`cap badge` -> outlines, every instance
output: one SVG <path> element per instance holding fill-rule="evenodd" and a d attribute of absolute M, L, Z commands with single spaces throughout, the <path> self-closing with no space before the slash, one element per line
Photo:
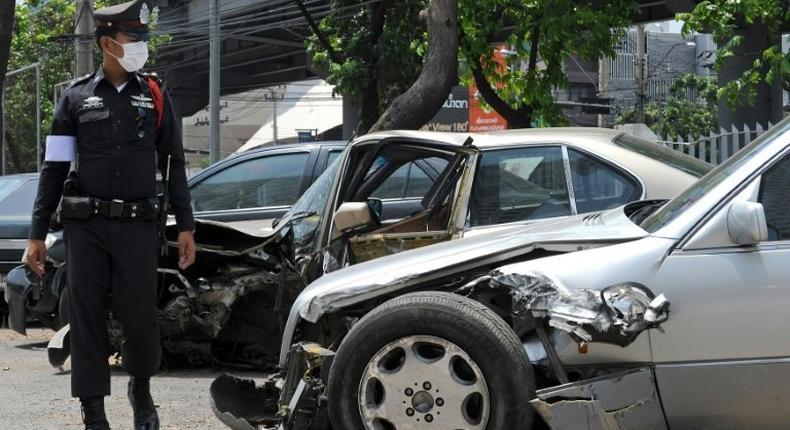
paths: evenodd
<path fill-rule="evenodd" d="M 150 12 L 147 4 L 143 3 L 140 10 L 139 19 L 142 24 L 147 25 L 149 22 L 150 16 Z"/>

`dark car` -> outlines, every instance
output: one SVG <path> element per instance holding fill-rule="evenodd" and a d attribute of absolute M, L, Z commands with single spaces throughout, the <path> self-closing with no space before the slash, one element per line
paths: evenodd
<path fill-rule="evenodd" d="M 189 183 L 193 209 L 196 218 L 230 222 L 236 227 L 253 233 L 262 226 L 270 227 L 273 220 L 282 216 L 299 197 L 343 151 L 347 142 L 317 142 L 263 147 L 235 154 L 211 166 L 190 178 Z"/>
<path fill-rule="evenodd" d="M 2 298 L 5 278 L 6 274 L 20 262 L 26 246 L 30 225 L 30 215 L 36 194 L 38 183 L 38 174 L 19 174 L 0 177 L 0 326 L 4 325 L 7 312 L 7 306 Z"/>
<path fill-rule="evenodd" d="M 254 234 L 263 226 L 270 226 L 273 220 L 283 215 L 299 197 L 343 150 L 346 143 L 334 141 L 303 144 L 294 144 L 263 147 L 232 155 L 191 177 L 188 182 L 196 218 L 228 222 L 238 228 Z M 30 227 L 31 213 L 37 191 L 39 174 L 34 173 L 0 177 L 0 326 L 5 321 L 8 311 L 3 292 L 6 274 L 20 264 L 26 245 Z M 60 239 L 58 234 L 48 238 L 48 243 Z M 38 317 L 46 317 L 45 313 L 37 313 Z M 60 323 L 56 323 L 54 328 L 59 328 Z"/>
<path fill-rule="evenodd" d="M 20 174 L 0 177 L 0 273 L 5 274 L 19 263 L 25 248 L 30 227 L 31 213 L 38 186 L 38 174 Z"/>

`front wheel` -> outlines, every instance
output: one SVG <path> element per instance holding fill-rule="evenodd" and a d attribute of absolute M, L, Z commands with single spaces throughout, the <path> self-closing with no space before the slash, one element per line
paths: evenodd
<path fill-rule="evenodd" d="M 534 378 L 529 360 L 520 341 L 510 327 L 490 309 L 478 302 L 455 294 L 439 292 L 425 292 L 405 295 L 386 302 L 369 313 L 354 326 L 340 346 L 330 371 L 328 384 L 329 412 L 333 428 L 379 430 L 414 429 L 531 429 L 534 413 L 528 402 L 534 395 Z"/>

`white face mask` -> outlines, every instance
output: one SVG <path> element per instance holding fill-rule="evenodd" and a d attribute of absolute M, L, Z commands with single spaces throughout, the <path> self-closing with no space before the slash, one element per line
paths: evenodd
<path fill-rule="evenodd" d="M 135 72 L 142 68 L 148 58 L 148 51 L 147 42 L 142 41 L 126 43 L 122 44 L 111 38 L 109 39 L 122 47 L 123 51 L 123 57 L 118 57 L 109 52 L 114 57 L 118 60 L 120 65 L 128 72 Z"/>

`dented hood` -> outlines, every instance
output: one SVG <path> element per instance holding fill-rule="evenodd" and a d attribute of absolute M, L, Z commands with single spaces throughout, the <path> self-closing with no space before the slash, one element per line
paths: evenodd
<path fill-rule="evenodd" d="M 241 228 L 236 224 L 203 219 L 195 219 L 195 231 L 194 235 L 197 251 L 229 256 L 237 256 L 253 252 L 263 247 L 271 238 L 277 236 L 281 229 L 267 230 L 260 228 Z M 168 242 L 171 247 L 178 248 L 177 240 L 178 232 L 174 221 L 169 220 L 167 227 Z"/>
<path fill-rule="evenodd" d="M 409 288 L 414 285 L 453 274 L 508 260 L 539 249 L 548 251 L 567 252 L 584 249 L 589 246 L 599 246 L 639 239 L 649 235 L 628 219 L 621 207 L 607 211 L 540 222 L 527 226 L 520 226 L 498 231 L 489 235 L 478 236 L 445 242 L 381 258 L 353 266 L 325 275 L 309 285 L 297 298 L 290 312 L 284 335 L 282 351 L 287 351 L 290 345 L 293 332 L 300 318 L 315 323 L 321 316 L 367 300 Z"/>

